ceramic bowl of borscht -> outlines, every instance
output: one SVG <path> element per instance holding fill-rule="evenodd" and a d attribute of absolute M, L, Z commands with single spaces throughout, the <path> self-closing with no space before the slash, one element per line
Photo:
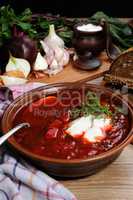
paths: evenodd
<path fill-rule="evenodd" d="M 4 113 L 1 124 L 3 135 L 15 126 L 21 123 L 26 122 L 30 123 L 31 127 L 22 129 L 17 132 L 7 140 L 10 148 L 20 156 L 21 156 L 31 163 L 53 176 L 67 178 L 74 178 L 81 177 L 93 174 L 102 169 L 115 160 L 120 154 L 126 145 L 127 146 L 133 138 L 133 116 L 132 105 L 128 101 L 123 99 L 123 97 L 110 90 L 105 87 L 91 84 L 58 83 L 56 84 L 52 84 L 40 87 L 24 94 L 13 101 L 8 107 Z"/>

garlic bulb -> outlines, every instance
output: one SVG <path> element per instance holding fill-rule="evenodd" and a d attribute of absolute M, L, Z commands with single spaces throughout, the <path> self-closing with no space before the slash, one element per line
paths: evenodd
<path fill-rule="evenodd" d="M 55 32 L 54 25 L 50 25 L 49 35 L 42 41 L 42 39 L 40 42 L 45 53 L 45 58 L 47 62 L 48 66 L 48 69 L 45 70 L 45 73 L 49 74 L 50 76 L 54 75 L 63 70 L 63 66 L 65 66 L 69 61 L 69 54 L 65 48 L 64 47 L 64 42 L 61 38 L 57 36 Z"/>
<path fill-rule="evenodd" d="M 36 60 L 34 64 L 34 68 L 32 68 L 36 71 L 42 70 L 46 70 L 48 67 L 48 65 L 46 59 L 39 53 L 41 52 L 38 52 Z"/>
<path fill-rule="evenodd" d="M 23 73 L 25 77 L 25 78 L 29 75 L 31 67 L 30 69 L 30 65 L 28 61 L 24 59 L 20 58 L 16 58 L 12 56 L 10 56 L 8 64 L 6 66 L 6 72 L 18 70 L 22 72 L 23 72 Z"/>
<path fill-rule="evenodd" d="M 7 86 L 16 85 L 20 85 L 26 83 L 27 81 L 27 79 L 14 77 L 3 75 L 1 75 L 0 78 L 6 87 Z"/>
<path fill-rule="evenodd" d="M 55 29 L 53 24 L 49 26 L 49 34 L 48 35 L 44 40 L 45 43 L 49 45 L 47 46 L 52 46 L 56 45 L 61 48 L 64 48 L 64 41 L 56 34 Z"/>

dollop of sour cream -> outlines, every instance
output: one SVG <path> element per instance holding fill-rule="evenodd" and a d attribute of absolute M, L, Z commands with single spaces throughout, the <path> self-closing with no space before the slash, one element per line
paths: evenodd
<path fill-rule="evenodd" d="M 92 117 L 91 115 L 86 117 L 81 117 L 73 121 L 69 124 L 69 128 L 65 131 L 73 137 L 78 137 L 82 135 L 83 135 L 83 133 L 87 131 L 90 126 L 91 128 L 92 121 Z"/>
<path fill-rule="evenodd" d="M 109 118 L 96 118 L 92 115 L 88 115 L 90 116 L 82 117 L 81 117 L 77 119 L 72 121 L 69 125 L 68 130 L 67 128 L 66 133 L 70 135 L 75 138 L 82 137 L 85 142 L 96 143 L 94 142 L 99 142 L 105 138 L 106 136 L 105 130 L 110 130 L 112 128 L 111 123 L 111 119 Z"/>
<path fill-rule="evenodd" d="M 102 26 L 98 25 L 95 25 L 90 23 L 88 24 L 84 24 L 80 26 L 77 27 L 77 30 L 88 32 L 97 32 L 102 30 L 103 29 Z"/>

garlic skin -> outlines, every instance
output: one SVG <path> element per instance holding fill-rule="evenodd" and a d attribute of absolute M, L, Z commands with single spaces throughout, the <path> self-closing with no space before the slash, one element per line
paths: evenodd
<path fill-rule="evenodd" d="M 44 39 L 44 43 L 49 44 L 47 45 L 54 47 L 52 46 L 56 45 L 61 48 L 64 48 L 64 41 L 56 34 L 55 29 L 53 24 L 49 26 L 49 32 L 48 36 Z"/>
<path fill-rule="evenodd" d="M 46 54 L 45 56 L 44 56 L 46 60 L 48 65 L 50 65 L 52 62 L 54 58 L 54 53 L 53 49 L 49 47 L 46 43 L 43 42 L 45 41 L 40 41 L 41 44 L 43 49 Z"/>
<path fill-rule="evenodd" d="M 53 49 L 54 53 L 54 56 L 58 63 L 59 62 L 60 62 L 61 59 L 63 59 L 64 53 L 64 49 L 59 47 L 56 45 L 55 45 Z"/>
<path fill-rule="evenodd" d="M 34 69 L 36 71 L 41 71 L 42 69 L 42 71 L 47 69 L 48 67 L 48 65 L 46 59 L 39 53 L 41 52 L 38 52 L 36 60 L 34 64 L 33 70 Z"/>
<path fill-rule="evenodd" d="M 3 75 L 1 75 L 0 78 L 4 84 L 5 86 L 9 86 L 18 85 L 25 84 L 27 81 L 27 79 L 14 77 Z"/>
<path fill-rule="evenodd" d="M 10 56 L 8 63 L 6 66 L 6 72 L 19 70 L 19 71 L 23 72 L 23 73 L 25 77 L 26 79 L 29 74 L 31 69 L 29 62 L 27 60 L 20 58 L 16 58 L 12 56 Z"/>
<path fill-rule="evenodd" d="M 52 63 L 50 64 L 48 70 L 45 71 L 45 73 L 46 73 L 50 76 L 56 75 L 58 73 L 63 70 L 63 67 L 58 65 L 57 61 L 55 60 L 57 59 L 53 59 Z"/>
<path fill-rule="evenodd" d="M 60 59 L 59 64 L 60 66 L 64 66 L 68 64 L 69 62 L 69 57 L 70 59 L 69 54 L 64 48 L 64 51 L 62 59 Z"/>
<path fill-rule="evenodd" d="M 40 41 L 40 42 L 45 53 L 45 56 L 44 56 L 46 60 L 48 65 L 48 69 L 45 70 L 45 73 L 49 74 L 49 76 L 55 75 L 56 74 L 63 70 L 63 66 L 67 65 L 69 61 L 69 57 L 70 57 L 68 52 L 67 51 L 64 47 L 64 42 L 61 38 L 57 36 L 55 32 L 54 25 L 50 25 L 49 35 L 43 40 Z"/>

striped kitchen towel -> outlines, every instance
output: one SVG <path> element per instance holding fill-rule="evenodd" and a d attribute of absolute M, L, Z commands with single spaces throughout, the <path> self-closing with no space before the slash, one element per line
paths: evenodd
<path fill-rule="evenodd" d="M 1 147 L 0 152 L 0 200 L 77 200 L 73 193 L 72 193 L 61 184 L 57 181 L 46 174 L 45 173 L 38 170 L 32 166 L 28 164 L 21 158 L 17 159 L 10 154 L 7 150 Z M 27 91 L 42 85 L 43 84 L 30 84 L 30 83 L 23 86 L 15 86 L 8 89 L 6 88 L 0 88 L 0 114 L 2 117 L 2 114 L 7 105 L 15 98 Z"/>

